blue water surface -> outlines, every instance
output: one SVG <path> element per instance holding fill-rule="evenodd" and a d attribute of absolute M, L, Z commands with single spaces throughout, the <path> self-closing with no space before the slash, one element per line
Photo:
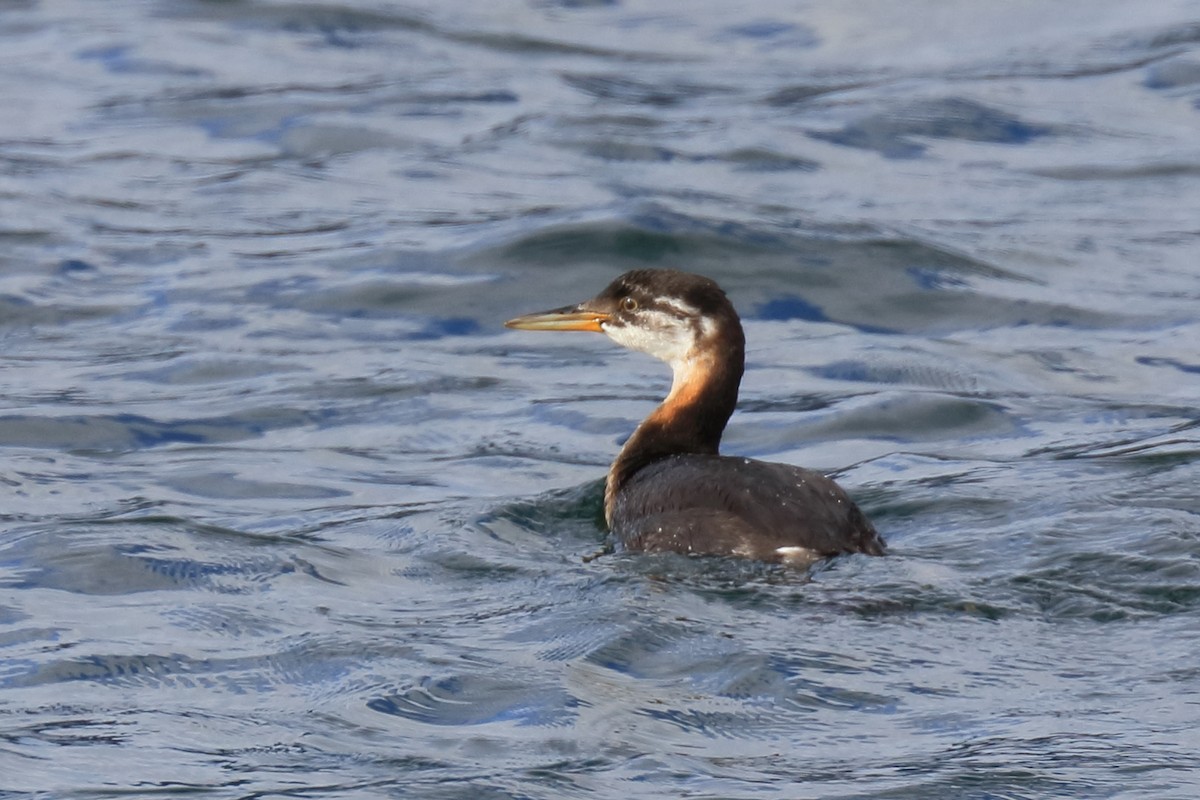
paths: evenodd
<path fill-rule="evenodd" d="M 411 798 L 1180 798 L 1200 794 L 1200 222 L 1200 10 L 1193 1 L 984 4 L 962 0 L 814 3 L 492 2 L 29 2 L 0 7 L 0 768 L 0 798 L 224 797 Z M 828 470 L 850 490 L 891 543 L 888 558 L 844 557 L 802 572 L 735 560 L 604 554 L 602 479 L 615 450 L 670 386 L 666 367 L 592 335 L 546 336 L 503 329 L 505 318 L 582 300 L 630 267 L 681 267 L 717 278 L 745 317 L 749 364 L 725 451 Z"/>

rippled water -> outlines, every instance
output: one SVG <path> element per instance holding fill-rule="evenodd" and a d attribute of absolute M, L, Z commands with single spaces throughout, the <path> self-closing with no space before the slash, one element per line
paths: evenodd
<path fill-rule="evenodd" d="M 1200 266 L 1200 7 L 1194 2 L 686 3 L 540 1 L 486 3 L 28 2 L 0 6 L 0 448 L 0 797 L 87 797 L 182 794 L 229 797 L 1194 798 L 1200 790 Z M 730 560 L 591 555 L 601 546 L 600 481 L 620 442 L 667 388 L 665 367 L 594 337 L 505 332 L 503 318 L 588 297 L 624 268 L 652 265 L 692 268 L 722 282 L 746 318 L 749 368 L 725 450 L 835 471 L 890 540 L 890 557 L 836 559 L 805 574 Z"/>

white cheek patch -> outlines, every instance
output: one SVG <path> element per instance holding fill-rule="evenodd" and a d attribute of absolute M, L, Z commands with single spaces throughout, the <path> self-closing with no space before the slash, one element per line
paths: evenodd
<path fill-rule="evenodd" d="M 645 310 L 642 314 L 641 324 L 624 326 L 604 324 L 602 329 L 613 341 L 627 348 L 646 353 L 674 365 L 686 358 L 693 345 L 693 336 L 688 324 L 671 315 L 657 310 Z"/>

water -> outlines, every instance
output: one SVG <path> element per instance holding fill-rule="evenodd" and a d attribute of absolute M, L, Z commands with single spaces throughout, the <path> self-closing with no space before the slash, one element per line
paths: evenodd
<path fill-rule="evenodd" d="M 0 331 L 4 392 L 0 420 L 0 798 L 198 795 L 219 797 L 1194 798 L 1200 788 L 1200 411 L 1200 227 L 1200 7 L 1193 2 L 905 3 L 532 2 L 470 3 L 69 2 L 9 3 L 0 10 Z M 601 556 L 600 481 L 620 442 L 667 388 L 666 368 L 595 337 L 505 332 L 504 318 L 587 298 L 624 268 L 685 266 L 720 280 L 746 318 L 749 368 L 725 450 L 834 471 L 890 539 L 890 557 L 836 559 L 805 574 L 737 561 Z"/>

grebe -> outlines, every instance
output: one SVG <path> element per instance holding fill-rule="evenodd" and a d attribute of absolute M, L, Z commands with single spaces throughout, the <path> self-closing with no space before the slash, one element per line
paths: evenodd
<path fill-rule="evenodd" d="M 602 332 L 620 345 L 655 356 L 671 365 L 674 379 L 666 399 L 640 424 L 621 449 L 608 474 L 604 500 L 605 520 L 621 546 L 630 551 L 726 555 L 803 565 L 840 553 L 884 554 L 884 543 L 870 522 L 839 485 L 821 473 L 793 466 L 717 454 L 722 433 L 735 407 L 744 365 L 745 339 L 739 317 L 720 286 L 706 277 L 674 270 L 633 270 L 620 276 L 594 298 L 577 305 L 518 317 L 505 323 L 506 327 L 529 330 Z"/>

